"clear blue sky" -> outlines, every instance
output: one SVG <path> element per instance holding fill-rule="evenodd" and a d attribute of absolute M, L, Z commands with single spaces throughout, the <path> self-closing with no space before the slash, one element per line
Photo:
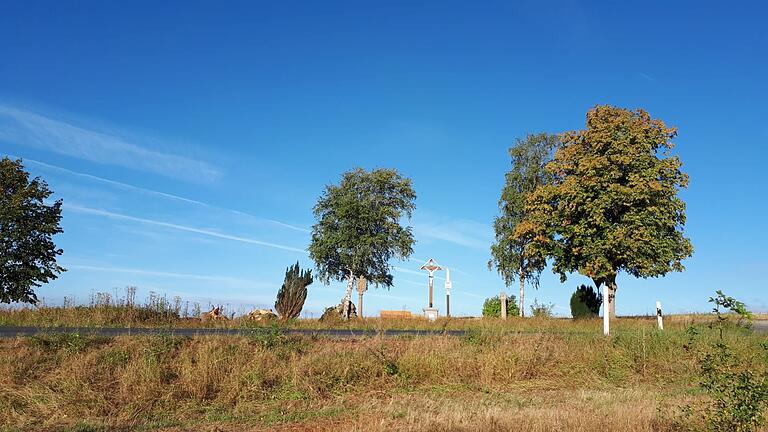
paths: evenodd
<path fill-rule="evenodd" d="M 543 2 L 286 1 L 201 2 L 3 1 L 0 16 L 0 153 L 23 157 L 30 171 L 46 179 L 65 204 L 61 261 L 70 271 L 39 291 L 49 304 L 69 294 L 86 303 L 89 293 L 137 284 L 141 298 L 151 290 L 202 302 L 228 303 L 235 307 L 271 307 L 286 266 L 298 260 L 304 266 L 312 265 L 305 253 L 313 205 L 325 186 L 350 167 L 393 167 L 412 178 L 419 197 L 412 222 L 417 242 L 413 261 L 396 263 L 394 288 L 368 292 L 367 313 L 385 309 L 421 310 L 427 300 L 426 277 L 417 269 L 430 256 L 454 270 L 453 312 L 478 315 L 483 299 L 504 289 L 501 279 L 486 268 L 497 200 L 509 162 L 507 147 L 526 132 L 558 132 L 583 127 L 585 112 L 597 103 L 644 109 L 679 129 L 676 150 L 692 180 L 683 195 L 688 204 L 686 231 L 696 248 L 685 272 L 648 280 L 619 276 L 618 314 L 649 313 L 659 299 L 668 311 L 703 311 L 712 292 L 719 288 L 760 310 L 768 309 L 765 167 L 768 141 L 768 11 L 762 2 Z M 556 303 L 556 313 L 567 314 L 569 294 L 585 279 L 576 275 L 563 284 L 547 269 L 539 291 L 528 293 L 528 299 Z M 315 313 L 340 299 L 344 286 L 312 284 L 306 310 Z M 442 307 L 442 280 L 437 280 L 438 305 Z"/>

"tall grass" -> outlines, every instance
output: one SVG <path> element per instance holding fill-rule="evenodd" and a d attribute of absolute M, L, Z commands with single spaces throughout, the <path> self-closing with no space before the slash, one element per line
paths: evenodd
<path fill-rule="evenodd" d="M 371 337 L 349 340 L 295 337 L 259 332 L 252 337 L 120 337 L 106 340 L 70 335 L 0 340 L 0 424 L 7 430 L 125 430 L 148 429 L 191 430 L 204 425 L 222 430 L 535 430 L 621 430 L 636 431 L 669 430 L 676 425 L 671 416 L 659 414 L 659 407 L 675 407 L 697 394 L 697 346 L 713 343 L 715 335 L 702 325 L 694 342 L 683 330 L 653 331 L 641 326 L 609 338 L 578 331 L 551 333 L 502 333 L 489 326 L 459 337 L 444 336 L 387 338 Z M 724 337 L 739 355 L 754 360 L 753 368 L 767 368 L 763 359 L 766 337 L 731 328 Z"/>
<path fill-rule="evenodd" d="M 106 292 L 95 292 L 90 295 L 88 304 L 78 305 L 69 297 L 65 297 L 62 306 L 48 306 L 44 305 L 0 308 L 0 325 L 33 326 L 172 326 L 183 325 L 198 317 L 201 312 L 201 304 L 184 301 L 178 296 L 171 299 L 151 291 L 143 303 L 137 303 L 135 299 L 136 287 L 127 287 L 123 296 Z"/>
<path fill-rule="evenodd" d="M 98 326 L 117 327 L 225 327 L 232 328 L 273 327 L 309 329 L 362 329 L 374 333 L 388 329 L 418 329 L 438 332 L 446 330 L 467 330 L 472 331 L 578 333 L 597 334 L 601 331 L 602 325 L 599 319 L 572 320 L 553 318 L 536 318 L 522 319 L 511 316 L 507 321 L 491 318 L 484 319 L 467 317 L 441 318 L 434 322 L 421 318 L 367 318 L 328 322 L 315 319 L 298 319 L 278 323 L 270 321 L 253 322 L 246 316 L 236 316 L 231 312 L 223 311 L 231 319 L 227 321 L 202 321 L 198 318 L 202 310 L 200 304 L 187 302 L 178 297 L 171 299 L 153 293 L 142 303 L 135 302 L 130 286 L 123 298 L 109 293 L 93 293 L 88 305 L 76 305 L 66 298 L 63 306 L 30 306 L 18 308 L 0 308 L 0 326 L 79 327 L 94 327 Z M 615 321 L 611 328 L 616 332 L 651 330 L 656 326 L 655 317 L 626 317 Z M 701 315 L 667 316 L 665 323 L 670 329 L 683 329 L 692 324 L 713 320 L 711 315 Z M 208 304 L 204 310 L 211 309 Z"/>

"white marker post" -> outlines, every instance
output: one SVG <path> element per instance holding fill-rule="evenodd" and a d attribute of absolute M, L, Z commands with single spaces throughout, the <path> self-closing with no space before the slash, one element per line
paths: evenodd
<path fill-rule="evenodd" d="M 610 321 L 608 300 L 609 298 L 609 292 L 608 285 L 604 283 L 603 294 L 603 325 L 604 335 L 607 336 L 610 334 Z"/>
<path fill-rule="evenodd" d="M 446 270 L 446 279 L 445 283 L 446 297 L 446 316 L 450 318 L 450 292 L 452 287 L 452 283 L 450 279 L 450 271 L 447 267 Z"/>
<path fill-rule="evenodd" d="M 657 321 L 659 330 L 664 330 L 663 322 L 663 318 L 660 300 L 656 302 L 656 307 Z"/>

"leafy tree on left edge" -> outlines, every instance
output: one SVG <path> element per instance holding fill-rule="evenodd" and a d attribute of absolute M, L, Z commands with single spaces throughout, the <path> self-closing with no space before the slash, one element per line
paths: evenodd
<path fill-rule="evenodd" d="M 62 203 L 60 199 L 50 203 L 45 202 L 54 193 L 49 190 L 46 182 L 36 177 L 30 180 L 29 173 L 25 171 L 21 160 L 13 160 L 5 156 L 0 162 L 0 247 L 0 303 L 22 302 L 29 303 L 37 303 L 38 299 L 34 289 L 58 277 L 65 269 L 57 264 L 56 258 L 64 252 L 53 243 L 53 236 L 63 232 L 60 226 Z"/>

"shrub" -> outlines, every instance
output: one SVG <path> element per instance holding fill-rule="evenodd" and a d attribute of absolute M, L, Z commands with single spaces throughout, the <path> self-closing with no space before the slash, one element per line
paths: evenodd
<path fill-rule="evenodd" d="M 531 308 L 532 317 L 549 318 L 553 315 L 554 304 L 550 303 L 550 304 L 539 303 L 535 298 Z"/>
<path fill-rule="evenodd" d="M 498 295 L 490 298 L 486 299 L 483 305 L 482 313 L 483 317 L 501 317 L 501 301 Z M 510 317 L 519 315 L 519 306 L 518 308 L 516 297 L 513 295 L 508 297 L 507 302 L 507 316 Z"/>
<path fill-rule="evenodd" d="M 572 295 L 570 301 L 571 316 L 576 319 L 583 318 L 590 318 L 598 316 L 603 299 L 601 294 L 595 291 L 593 287 L 585 285 L 580 285 Z"/>
<path fill-rule="evenodd" d="M 718 342 L 706 349 L 700 354 L 699 365 L 700 387 L 710 398 L 702 404 L 694 403 L 684 407 L 683 411 L 689 422 L 688 429 L 695 430 L 706 430 L 719 432 L 732 431 L 752 432 L 765 423 L 764 412 L 768 407 L 768 371 L 750 365 L 749 359 L 744 357 L 724 342 L 723 331 L 730 318 L 725 312 L 729 311 L 741 320 L 751 321 L 752 316 L 743 303 L 725 295 L 721 291 L 717 291 L 717 295 L 708 300 L 714 304 L 713 311 L 717 319 L 709 326 L 718 332 Z M 691 338 L 695 338 L 696 334 L 691 334 Z"/>
<path fill-rule="evenodd" d="M 744 359 L 734 353 L 732 349 L 724 343 L 718 343 L 700 359 L 701 375 L 701 387 L 710 396 L 711 401 L 704 411 L 704 417 L 708 429 L 714 431 L 752 431 L 764 423 L 764 409 L 768 408 L 768 377 L 765 373 L 750 370 Z"/>

